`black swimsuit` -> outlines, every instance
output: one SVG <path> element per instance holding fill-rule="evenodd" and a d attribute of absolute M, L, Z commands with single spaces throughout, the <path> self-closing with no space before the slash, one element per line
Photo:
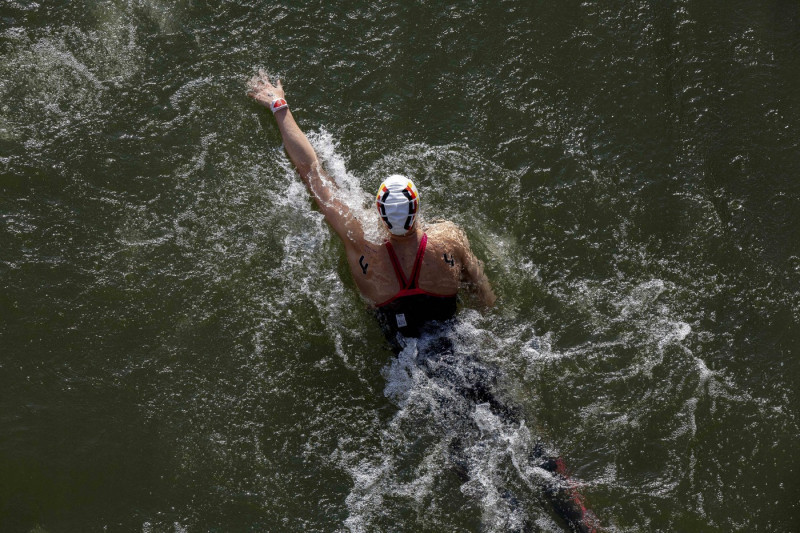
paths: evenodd
<path fill-rule="evenodd" d="M 453 317 L 456 311 L 457 294 L 443 295 L 430 292 L 419 288 L 418 282 L 427 242 L 427 235 L 423 234 L 410 277 L 406 278 L 393 247 L 388 240 L 385 244 L 399 284 L 401 289 L 391 298 L 377 305 L 377 313 L 384 329 L 393 336 L 396 331 L 407 337 L 418 337 L 424 325 L 432 321 L 443 321 Z"/>

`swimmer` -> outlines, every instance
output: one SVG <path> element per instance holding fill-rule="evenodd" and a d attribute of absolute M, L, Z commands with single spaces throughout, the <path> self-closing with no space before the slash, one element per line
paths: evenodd
<path fill-rule="evenodd" d="M 272 111 L 282 136 L 284 148 L 326 220 L 344 243 L 348 265 L 359 291 L 375 310 L 390 342 L 403 337 L 416 337 L 455 316 L 457 295 L 462 287 L 467 287 L 484 307 L 492 307 L 497 301 L 481 262 L 472 252 L 466 234 L 452 222 L 438 222 L 421 228 L 419 222 L 420 193 L 410 178 L 397 174 L 386 177 L 378 189 L 376 199 L 376 214 L 383 222 L 388 237 L 378 246 L 367 239 L 363 223 L 341 199 L 337 184 L 324 170 L 312 146 L 293 118 L 280 79 L 273 83 L 263 74 L 251 80 L 248 96 Z M 584 508 L 574 485 L 569 483 L 563 469 L 549 468 L 558 461 L 538 454 L 531 458 L 542 468 L 553 473 L 553 485 L 545 490 L 556 510 L 575 532 L 596 532 L 593 515 Z M 460 387 L 461 394 L 476 403 L 486 403 L 509 419 L 515 419 L 513 410 L 498 402 L 488 391 L 488 385 L 481 380 Z M 435 356 L 439 359 L 446 358 L 448 351 L 446 347 Z"/>
<path fill-rule="evenodd" d="M 380 246 L 367 240 L 362 222 L 339 197 L 336 183 L 323 169 L 312 146 L 295 121 L 287 104 L 280 79 L 273 85 L 265 75 L 253 81 L 248 95 L 273 112 L 282 136 L 285 149 L 326 220 L 344 243 L 348 264 L 360 294 L 375 308 L 384 327 L 408 337 L 418 336 L 429 322 L 447 320 L 455 314 L 457 293 L 462 286 L 469 287 L 483 306 L 494 306 L 496 298 L 481 263 L 472 252 L 465 233 L 452 222 L 438 222 L 421 228 L 419 222 L 420 195 L 411 179 L 398 175 L 388 176 L 379 187 L 376 200 L 376 213 L 386 226 L 387 240 Z"/>

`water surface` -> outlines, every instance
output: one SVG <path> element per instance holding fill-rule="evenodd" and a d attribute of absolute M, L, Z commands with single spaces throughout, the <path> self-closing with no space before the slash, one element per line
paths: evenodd
<path fill-rule="evenodd" d="M 520 2 L 309 2 L 113 0 L 36 2 L 9 0 L 0 5 L 0 525 L 2 531 L 508 531 L 527 523 L 533 530 L 564 531 L 520 460 L 538 440 L 564 458 L 593 510 L 611 531 L 791 531 L 800 517 L 797 474 L 800 289 L 800 155 L 796 133 L 800 124 L 800 9 L 795 2 Z M 396 359 L 349 277 L 341 245 L 314 209 L 283 151 L 272 118 L 245 96 L 245 83 L 260 67 L 283 78 L 294 114 L 340 185 L 365 206 L 386 174 L 408 173 L 421 189 L 423 218 L 448 218 L 463 226 L 501 298 L 496 309 L 479 314 L 467 299 L 449 336 L 466 361 L 500 369 L 495 394 L 522 409 L 526 423 L 516 426 L 460 399 L 413 363 L 413 345 Z M 449 442 L 459 435 L 471 476 L 467 482 L 455 474 Z"/>

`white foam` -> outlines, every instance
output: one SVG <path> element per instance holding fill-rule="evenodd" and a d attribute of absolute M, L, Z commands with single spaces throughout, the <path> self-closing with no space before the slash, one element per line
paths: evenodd
<path fill-rule="evenodd" d="M 382 234 L 379 229 L 379 219 L 371 205 L 372 195 L 365 193 L 360 180 L 346 169 L 346 162 L 332 135 L 323 128 L 318 131 L 311 131 L 307 135 L 320 160 L 338 188 L 336 195 L 352 212 L 355 217 L 360 221 L 368 241 L 376 243 L 382 242 Z"/>
<path fill-rule="evenodd" d="M 685 339 L 691 332 L 691 328 L 687 323 L 678 321 L 679 322 L 667 322 L 661 329 L 661 337 L 658 342 L 657 345 L 660 350 L 663 350 L 665 346 L 675 343 L 679 343 Z"/>
<path fill-rule="evenodd" d="M 541 492 L 543 484 L 553 476 L 530 461 L 535 439 L 525 422 L 514 422 L 493 411 L 488 403 L 475 404 L 465 396 L 461 388 L 474 384 L 488 368 L 475 351 L 476 339 L 487 336 L 487 332 L 478 328 L 467 313 L 465 319 L 447 334 L 458 357 L 440 359 L 427 356 L 437 338 L 408 339 L 405 348 L 384 367 L 385 394 L 398 408 L 382 432 L 378 452 L 369 462 L 344 454 L 337 454 L 339 464 L 352 475 L 354 486 L 347 498 L 348 516 L 346 526 L 352 531 L 374 531 L 379 521 L 386 520 L 385 496 L 405 499 L 413 509 L 423 505 L 427 512 L 435 514 L 437 488 L 457 464 L 466 469 L 468 478 L 460 487 L 461 492 L 481 513 L 482 530 L 496 532 L 521 529 L 535 523 L 547 530 L 559 530 L 546 511 L 527 494 L 514 495 L 513 485 L 521 485 L 534 494 Z M 420 456 L 408 458 L 408 451 L 422 437 L 427 444 Z M 451 445 L 455 438 L 460 444 L 454 450 Z M 410 469 L 415 474 L 409 479 L 405 479 Z"/>

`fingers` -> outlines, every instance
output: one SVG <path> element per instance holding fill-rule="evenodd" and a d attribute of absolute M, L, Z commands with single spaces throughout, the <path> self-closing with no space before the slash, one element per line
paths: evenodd
<path fill-rule="evenodd" d="M 283 92 L 282 83 L 279 78 L 275 78 L 275 86 L 271 83 L 266 72 L 260 70 L 259 73 L 250 80 L 247 95 L 249 97 L 264 105 L 268 105 L 276 97 L 283 97 Z"/>
<path fill-rule="evenodd" d="M 251 78 L 248 83 L 249 87 L 253 90 L 258 90 L 262 88 L 262 86 L 269 84 L 268 79 L 262 74 Z"/>
<path fill-rule="evenodd" d="M 259 103 L 266 106 L 269 105 L 268 98 L 264 96 L 264 88 L 257 88 L 253 87 L 247 92 L 247 96 L 255 100 Z"/>
<path fill-rule="evenodd" d="M 282 90 L 282 83 L 279 78 L 275 78 L 275 83 L 274 85 L 270 82 L 268 74 L 262 70 L 260 70 L 258 75 L 254 77 L 251 81 L 251 85 L 254 89 L 271 88 Z"/>
<path fill-rule="evenodd" d="M 272 87 L 272 84 L 270 83 L 268 74 L 263 70 L 259 70 L 259 74 L 256 78 L 256 83 L 260 86 L 266 86 L 267 88 Z"/>

